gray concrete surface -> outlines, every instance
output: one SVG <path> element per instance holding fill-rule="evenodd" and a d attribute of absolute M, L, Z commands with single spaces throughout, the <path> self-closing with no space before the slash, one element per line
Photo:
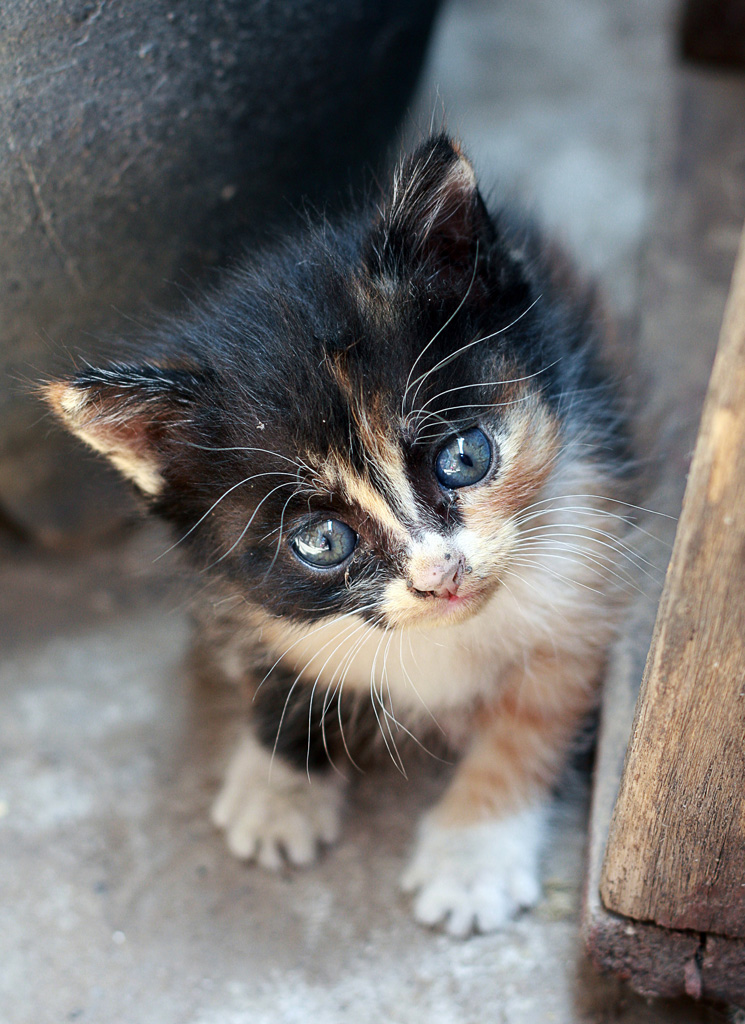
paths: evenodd
<path fill-rule="evenodd" d="M 358 1024 L 450 1024 L 692 1021 L 703 1019 L 695 1009 L 651 1007 L 582 969 L 577 953 L 577 914 L 584 833 L 584 800 L 581 791 L 560 804 L 545 867 L 545 900 L 502 934 L 459 941 L 416 927 L 395 888 L 417 816 L 444 781 L 430 765 L 415 765 L 408 782 L 389 767 L 363 778 L 354 796 L 343 842 L 312 870 L 275 877 L 234 862 L 207 821 L 207 811 L 234 721 L 229 693 L 191 683 L 184 661 L 187 632 L 181 592 L 154 559 L 167 545 L 164 533 L 153 527 L 91 556 L 54 559 L 7 555 L 0 574 L 2 629 L 0 745 L 0 1022 L 12 1024 L 82 1021 L 98 1024 Z"/>
<path fill-rule="evenodd" d="M 588 970 L 578 952 L 577 924 L 586 816 L 586 799 L 580 789 L 559 801 L 544 867 L 545 899 L 500 935 L 458 941 L 416 927 L 395 887 L 418 812 L 444 782 L 433 765 L 415 765 L 408 782 L 389 767 L 360 780 L 342 843 L 309 872 L 272 877 L 231 860 L 206 816 L 234 720 L 230 693 L 191 682 L 184 660 L 189 628 L 172 560 L 153 561 L 168 545 L 158 526 L 150 525 L 101 550 L 51 558 L 7 548 L 0 567 L 0 1022 L 14 1024 L 78 1021 L 100 1024 L 374 1024 L 569 1024 L 695 1022 L 719 1018 L 692 1004 L 648 1004 Z M 655 123 L 668 86 L 669 9 L 666 0 L 636 0 L 620 6 L 603 0 L 453 0 L 441 21 L 414 123 L 421 125 L 441 102 L 489 184 L 514 184 L 600 276 L 622 320 L 632 321 L 638 298 L 637 255 L 646 233 Z"/>

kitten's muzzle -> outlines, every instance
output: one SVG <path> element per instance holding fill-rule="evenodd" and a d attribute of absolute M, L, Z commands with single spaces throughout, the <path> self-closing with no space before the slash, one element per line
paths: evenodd
<path fill-rule="evenodd" d="M 442 556 L 419 564 L 411 573 L 407 582 L 411 590 L 422 596 L 444 598 L 448 599 L 457 595 L 460 584 L 468 569 L 463 554 L 456 557 L 449 552 Z"/>

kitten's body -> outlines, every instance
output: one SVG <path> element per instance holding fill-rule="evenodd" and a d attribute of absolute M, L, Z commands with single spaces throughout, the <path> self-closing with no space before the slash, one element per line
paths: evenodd
<path fill-rule="evenodd" d="M 447 140 L 437 137 L 404 163 L 380 209 L 365 208 L 340 227 L 320 226 L 240 271 L 205 309 L 153 339 L 140 365 L 117 365 L 50 386 L 49 399 L 67 424 L 133 478 L 157 512 L 171 521 L 196 564 L 207 568 L 223 598 L 202 615 L 204 638 L 223 670 L 249 687 L 255 725 L 241 743 L 213 812 L 234 853 L 275 868 L 284 859 L 305 864 L 338 830 L 344 774 L 330 772 L 376 735 L 398 763 L 405 742 L 441 739 L 462 758 L 449 791 L 424 822 L 404 885 L 417 892 L 415 914 L 427 924 L 445 920 L 452 933 L 493 928 L 538 897 L 537 862 L 546 797 L 600 676 L 622 603 L 625 521 L 618 511 L 628 464 L 618 404 L 596 357 L 600 339 L 591 301 L 569 283 L 560 261 L 548 257 L 532 230 L 485 212 L 469 164 Z"/>

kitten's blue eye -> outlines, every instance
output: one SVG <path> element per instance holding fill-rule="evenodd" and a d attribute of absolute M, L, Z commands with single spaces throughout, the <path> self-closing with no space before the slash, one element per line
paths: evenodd
<path fill-rule="evenodd" d="M 357 543 L 357 535 L 343 522 L 331 519 L 326 519 L 313 524 L 303 529 L 295 535 L 291 542 L 293 549 L 300 559 L 312 566 L 324 568 L 337 566 L 346 560 L 353 552 Z"/>
<path fill-rule="evenodd" d="M 456 489 L 471 485 L 481 480 L 489 470 L 492 459 L 492 452 L 489 440 L 481 430 L 474 427 L 450 439 L 437 454 L 435 462 L 435 473 L 441 485 L 449 489 Z"/>

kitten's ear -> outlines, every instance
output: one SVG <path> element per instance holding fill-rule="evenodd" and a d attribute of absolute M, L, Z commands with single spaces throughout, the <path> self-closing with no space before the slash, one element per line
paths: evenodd
<path fill-rule="evenodd" d="M 443 134 L 431 138 L 403 162 L 396 171 L 391 188 L 369 240 L 368 264 L 374 273 L 410 273 L 413 268 L 422 267 L 428 274 L 436 276 L 440 285 L 472 274 L 479 255 L 483 258 L 495 232 L 478 189 L 473 168 L 456 143 Z"/>
<path fill-rule="evenodd" d="M 204 392 L 205 378 L 202 374 L 183 369 L 163 368 L 150 365 L 136 367 L 113 365 L 105 368 L 87 370 L 70 379 L 49 383 L 42 388 L 42 396 L 67 428 L 98 452 L 104 455 L 148 496 L 158 496 L 164 484 L 162 471 L 169 442 L 183 432 Z"/>

